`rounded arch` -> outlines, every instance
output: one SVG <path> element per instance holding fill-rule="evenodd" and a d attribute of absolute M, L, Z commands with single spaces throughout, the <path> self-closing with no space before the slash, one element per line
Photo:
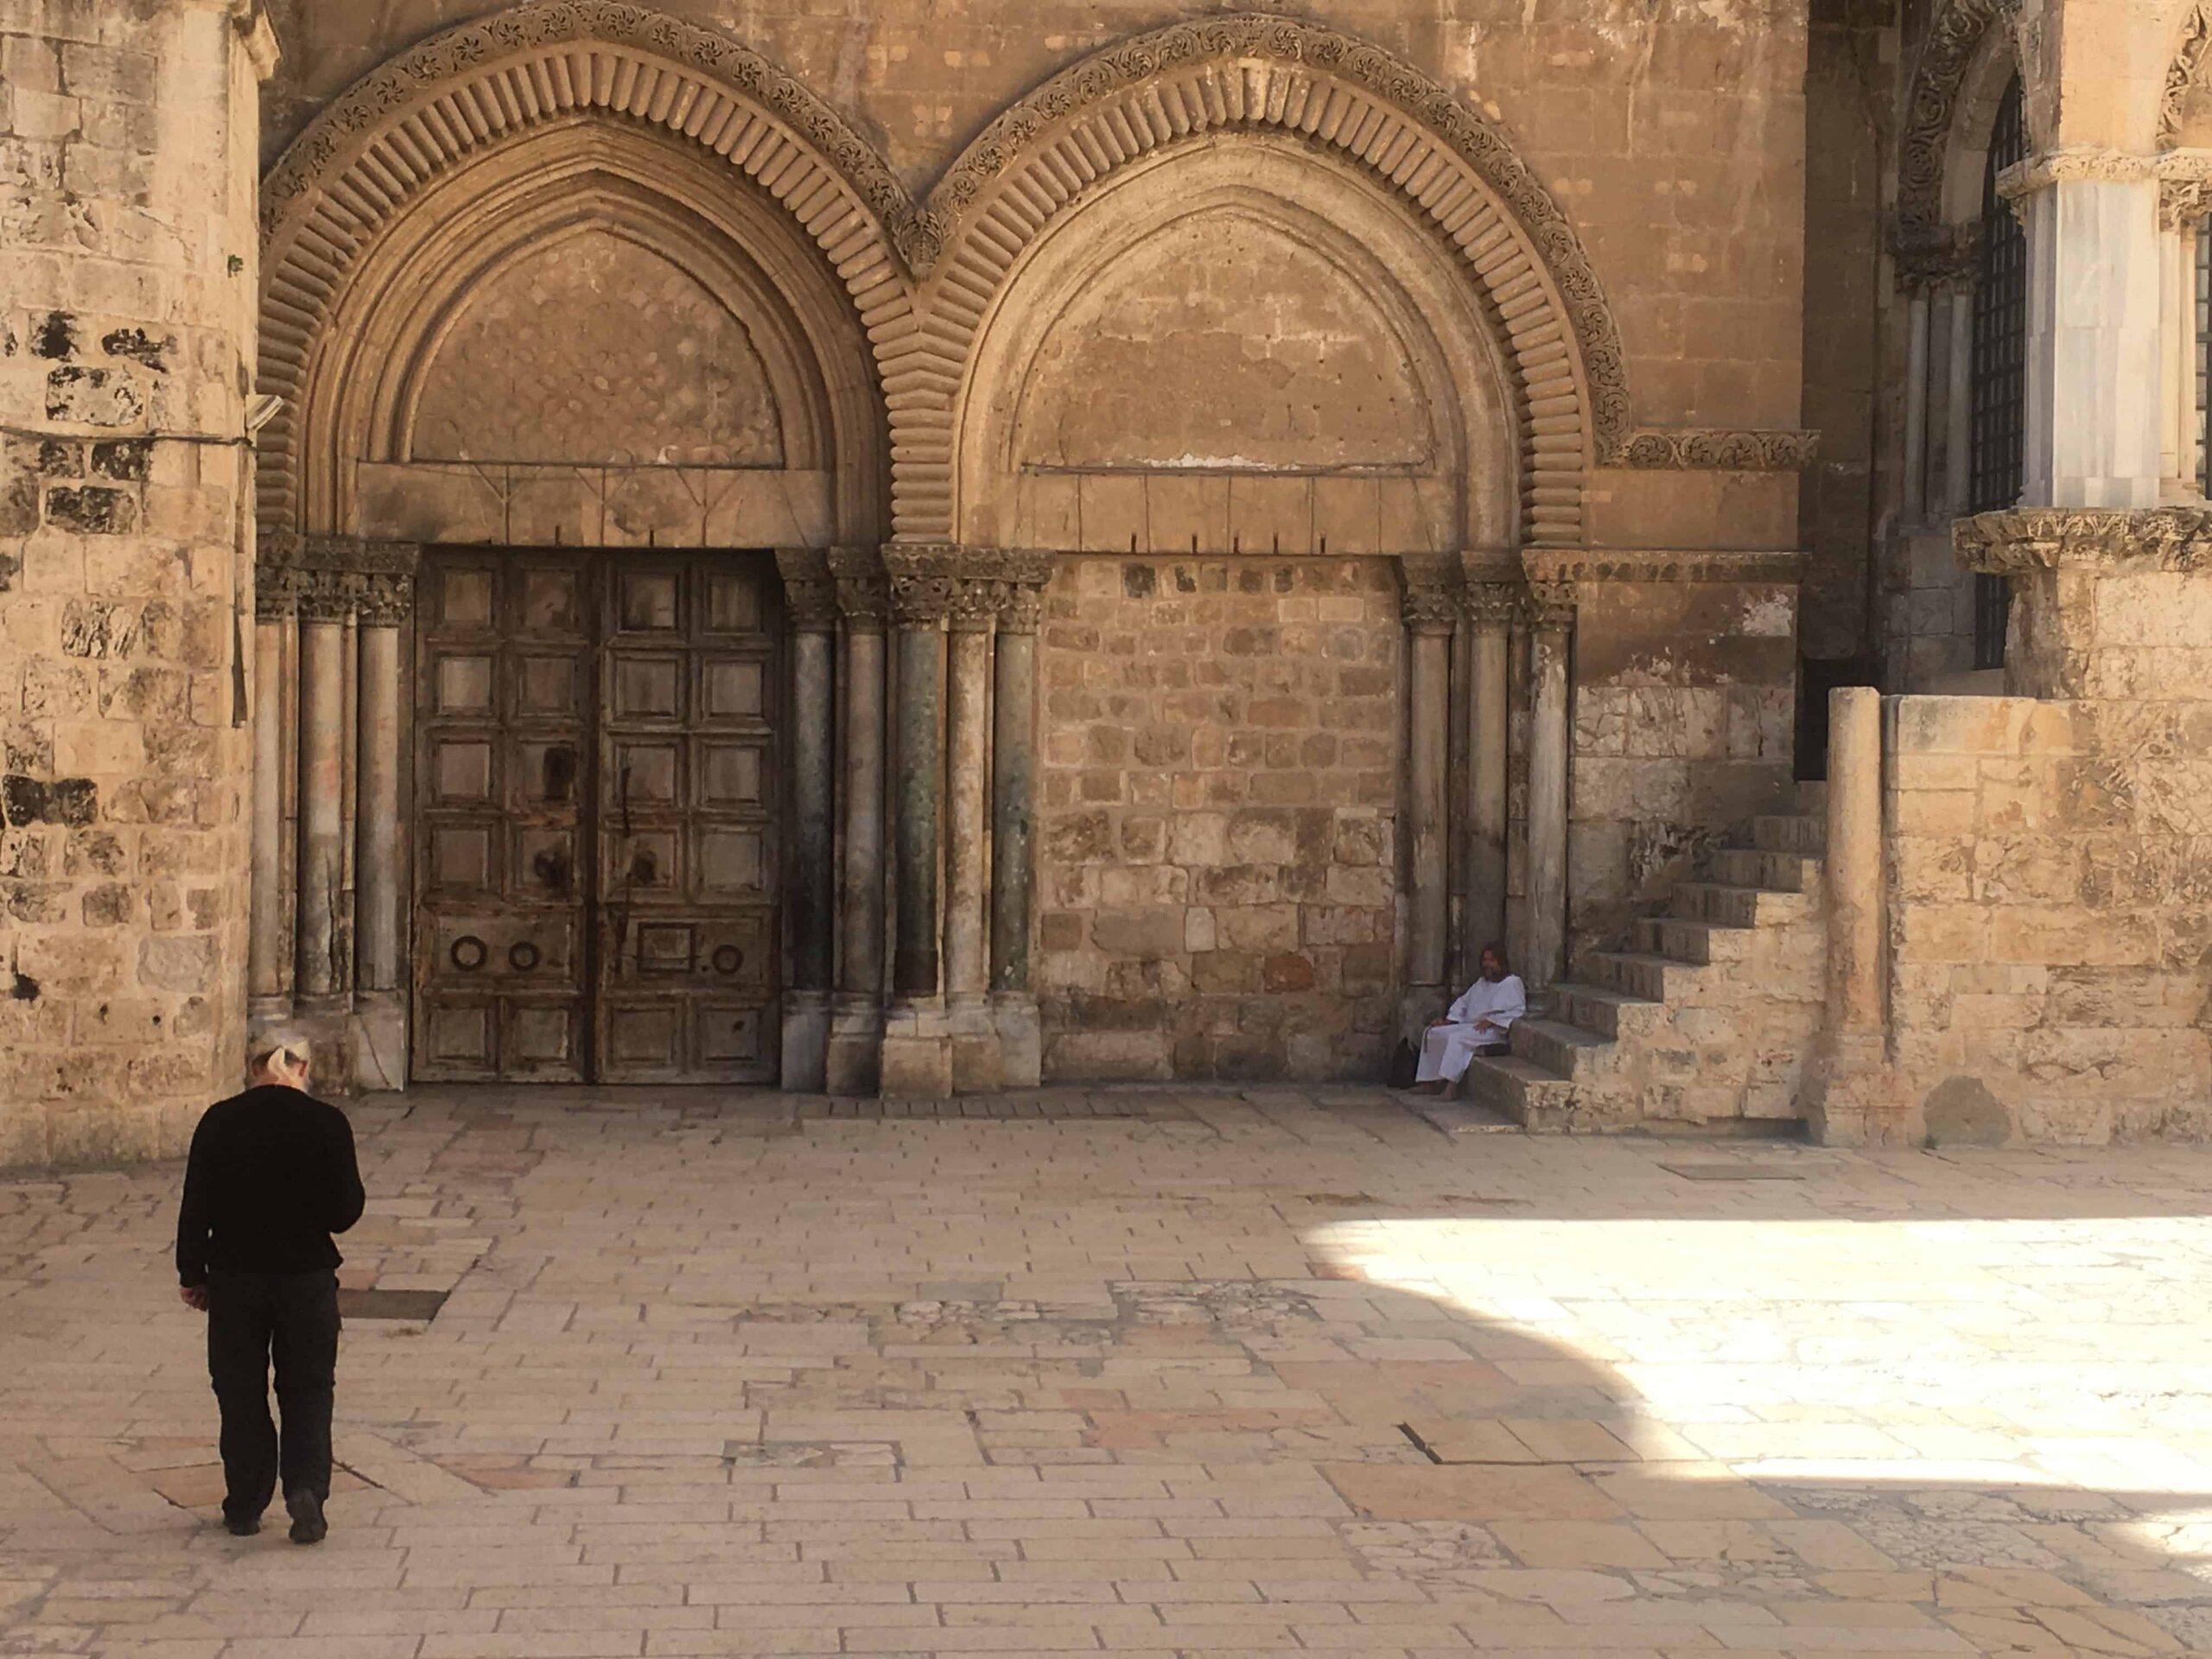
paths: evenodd
<path fill-rule="evenodd" d="M 1618 331 L 1588 259 L 1564 213 L 1500 132 L 1440 86 L 1382 50 L 1335 31 L 1273 16 L 1241 15 L 1172 26 L 1116 45 L 1063 71 L 999 118 L 971 144 L 931 195 L 904 244 L 917 268 L 929 270 L 931 327 L 886 375 L 895 427 L 894 518 L 901 535 L 947 535 L 954 512 L 954 405 L 972 370 L 978 327 L 1022 251 L 1096 182 L 1153 153 L 1213 132 L 1271 130 L 1338 153 L 1366 168 L 1455 252 L 1506 348 L 1524 479 L 1522 535 L 1532 543 L 1579 543 L 1584 480 L 1590 467 L 1618 460 L 1629 435 L 1629 408 Z"/>
<path fill-rule="evenodd" d="M 971 369 L 955 412 L 956 538 L 986 545 L 1036 545 L 1039 491 L 1086 472 L 1166 480 L 1189 519 L 1188 480 L 1211 479 L 1226 503 L 1231 479 L 1327 480 L 1339 493 L 1374 489 L 1374 516 L 1338 512 L 1334 543 L 1343 552 L 1439 552 L 1516 543 L 1518 485 L 1510 376 L 1497 338 L 1448 255 L 1354 168 L 1294 149 L 1291 139 L 1262 133 L 1232 147 L 1210 138 L 1158 151 L 1119 171 L 1023 251 L 978 327 Z M 1196 378 L 1215 394 L 1174 400 L 1143 427 L 1142 454 L 1102 453 L 1134 435 L 1118 404 L 1154 402 L 1160 384 Z M 1279 316 L 1279 352 L 1255 352 L 1235 324 L 1253 306 Z M 1142 318 L 1146 335 L 1161 325 L 1163 299 L 1173 301 L 1172 343 L 1147 340 L 1139 350 L 1109 318 Z M 1224 397 L 1257 420 L 1224 432 L 1213 420 Z M 1194 513 L 1218 536 L 1236 529 L 1233 511 Z M 1254 372 L 1267 393 L 1246 402 L 1236 378 Z M 1252 453 L 1225 458 L 1210 442 L 1223 435 Z M 1228 362 L 1195 355 L 1226 340 Z M 1208 279 L 1192 274 L 1198 263 L 1222 267 Z"/>
<path fill-rule="evenodd" d="M 714 177 L 719 189 L 690 191 L 694 209 L 726 196 L 750 234 L 804 248 L 820 281 L 790 279 L 779 284 L 798 315 L 823 321 L 800 289 L 836 288 L 852 337 L 863 339 L 861 378 L 872 398 L 875 375 L 861 330 L 893 342 L 912 327 L 913 288 L 894 249 L 894 238 L 913 216 L 912 201 L 888 168 L 830 108 L 764 60 L 724 37 L 637 7 L 601 0 L 530 0 L 530 4 L 447 31 L 372 73 L 327 107 L 264 180 L 260 389 L 284 400 L 259 440 L 258 493 L 263 524 L 297 531 L 333 531 L 311 508 L 327 495 L 302 476 L 315 459 L 302 419 L 314 414 L 308 392 L 335 317 L 379 246 L 425 197 L 549 137 L 577 147 L 581 132 L 613 149 L 646 143 L 662 160 L 632 182 L 652 189 L 663 176 Z M 482 217 L 440 212 L 441 235 L 456 241 L 485 230 Z M 839 385 L 855 373 L 833 363 L 824 372 Z"/>
<path fill-rule="evenodd" d="M 2192 141 L 2202 143 L 2212 138 L 2212 120 L 2202 109 L 2207 55 L 2212 53 L 2212 4 L 2206 0 L 2193 0 L 2182 10 L 2171 32 L 2156 137 L 2161 149 L 2176 148 Z"/>

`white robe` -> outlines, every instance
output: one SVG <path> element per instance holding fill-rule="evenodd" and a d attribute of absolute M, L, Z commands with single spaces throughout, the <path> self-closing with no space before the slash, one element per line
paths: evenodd
<path fill-rule="evenodd" d="M 1446 1022 L 1425 1032 L 1416 1081 L 1459 1080 L 1478 1049 L 1504 1042 L 1510 1025 L 1525 1014 L 1525 990 L 1521 978 L 1509 973 L 1495 982 L 1478 978 L 1447 1012 Z M 1478 1029 L 1476 1020 L 1487 1020 L 1489 1024 Z"/>

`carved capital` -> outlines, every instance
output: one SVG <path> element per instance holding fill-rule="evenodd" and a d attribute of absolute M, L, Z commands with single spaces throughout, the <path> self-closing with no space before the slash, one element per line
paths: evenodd
<path fill-rule="evenodd" d="M 1402 581 L 1402 611 L 1406 626 L 1415 634 L 1449 634 L 1459 615 L 1460 572 L 1457 556 L 1446 555 L 1406 555 L 1399 560 Z"/>
<path fill-rule="evenodd" d="M 1561 582 L 1531 582 L 1524 592 L 1524 619 L 1528 626 L 1539 632 L 1560 632 L 1573 628 L 1576 608 L 1576 594 L 1573 583 Z"/>
<path fill-rule="evenodd" d="M 837 586 L 831 571 L 829 553 L 819 549 L 778 550 L 776 559 L 784 589 L 786 622 L 791 632 L 801 633 L 827 633 L 835 632 L 839 612 Z"/>
<path fill-rule="evenodd" d="M 361 575 L 359 606 L 359 619 L 365 625 L 397 626 L 413 613 L 415 597 L 415 577 L 410 575 L 380 572 Z"/>
<path fill-rule="evenodd" d="M 1475 628 L 1484 631 L 1508 628 L 1525 613 L 1526 600 L 1523 586 L 1517 579 L 1509 582 L 1471 582 L 1460 593 L 1460 611 Z"/>
<path fill-rule="evenodd" d="M 924 627 L 937 625 L 950 615 L 963 573 L 962 550 L 955 543 L 890 544 L 884 549 L 881 561 L 888 580 L 892 618 L 900 627 Z"/>
<path fill-rule="evenodd" d="M 1004 602 L 1005 582 L 964 576 L 955 581 L 948 614 L 950 629 L 957 632 L 989 632 L 995 630 Z"/>
<path fill-rule="evenodd" d="M 881 632 L 890 615 L 888 585 L 879 551 L 872 548 L 835 548 L 826 553 L 826 568 L 834 585 L 837 607 L 851 632 Z"/>
<path fill-rule="evenodd" d="M 1907 294 L 1955 293 L 1970 290 L 1980 279 L 1984 251 L 1982 228 L 1979 222 L 1959 225 L 1935 226 L 1897 225 L 1892 230 L 1891 243 L 1896 286 Z"/>
<path fill-rule="evenodd" d="M 999 625 L 1000 632 L 1020 634 L 1034 634 L 1040 626 L 1045 605 L 1043 586 L 1009 582 L 1002 586 Z"/>
<path fill-rule="evenodd" d="M 2145 510 L 2048 508 L 2018 508 L 1983 513 L 1956 521 L 1953 532 L 1955 554 L 1961 566 L 1992 574 L 2018 575 L 2067 569 L 2120 569 L 2187 572 L 2212 570 L 2212 506 L 2173 505 Z"/>
<path fill-rule="evenodd" d="M 1642 429 L 1628 437 L 1618 463 L 1625 467 L 1642 469 L 1782 472 L 1800 470 L 1811 464 L 1817 452 L 1818 434 L 1796 429 Z"/>
<path fill-rule="evenodd" d="M 2196 228 L 2212 211 L 2212 178 L 2176 178 L 2160 180 L 2159 218 L 2162 229 L 2171 231 Z"/>
<path fill-rule="evenodd" d="M 290 572 L 297 614 L 302 622 L 336 623 L 352 620 L 359 612 L 365 587 L 365 578 L 359 574 L 341 569 L 301 568 Z"/>
<path fill-rule="evenodd" d="M 256 617 L 260 621 L 291 620 L 296 614 L 297 594 L 293 568 L 288 566 L 264 563 L 257 564 L 255 587 Z"/>

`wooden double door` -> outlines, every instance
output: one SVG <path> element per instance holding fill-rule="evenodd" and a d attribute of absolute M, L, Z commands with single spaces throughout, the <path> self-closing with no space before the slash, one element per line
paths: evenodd
<path fill-rule="evenodd" d="M 779 1054 L 777 577 L 766 555 L 441 549 L 425 554 L 417 594 L 412 1077 L 420 1081 L 734 1083 L 774 1081 Z"/>

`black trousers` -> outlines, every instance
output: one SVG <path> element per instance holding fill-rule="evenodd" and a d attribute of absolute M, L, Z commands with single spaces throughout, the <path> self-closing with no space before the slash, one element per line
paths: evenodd
<path fill-rule="evenodd" d="M 220 1451 L 228 1489 L 223 1509 L 227 1518 L 256 1518 L 268 1507 L 281 1478 L 286 1493 L 303 1488 L 327 1500 L 330 1487 L 334 1372 L 340 1324 L 335 1273 L 328 1269 L 294 1274 L 219 1270 L 210 1272 L 208 1282 L 208 1361 L 221 1419 Z M 269 1374 L 272 1356 L 282 1424 L 282 1445 L 269 1405 Z"/>

